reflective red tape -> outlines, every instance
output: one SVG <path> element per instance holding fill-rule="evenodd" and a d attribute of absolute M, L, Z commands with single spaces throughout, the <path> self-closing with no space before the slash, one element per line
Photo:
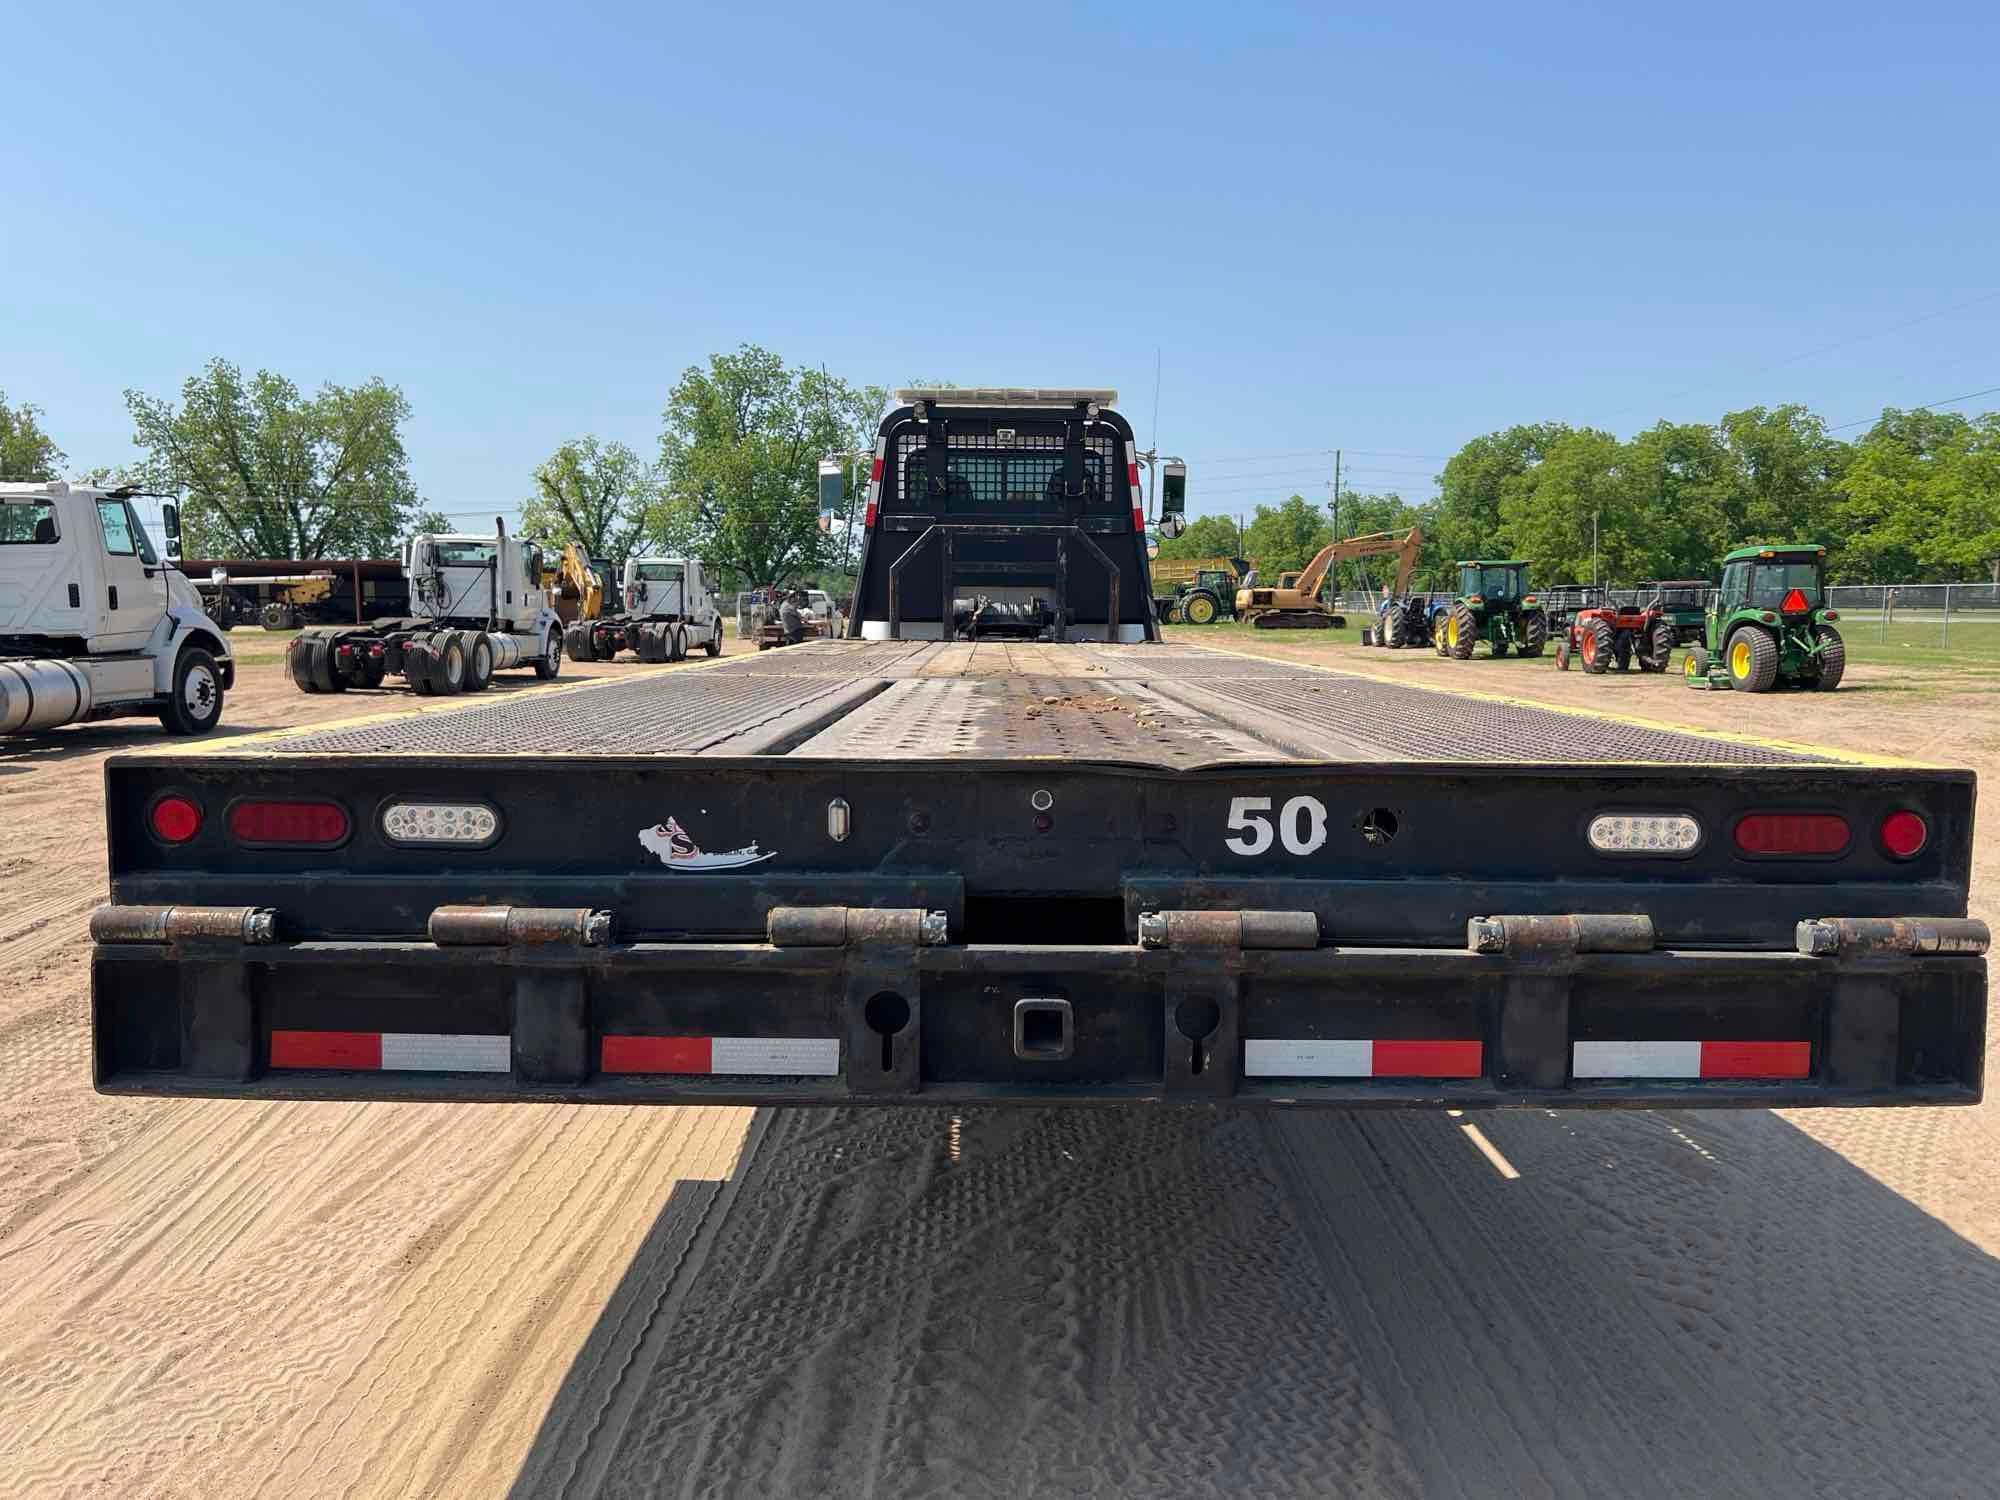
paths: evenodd
<path fill-rule="evenodd" d="M 382 1065 L 382 1038 L 380 1033 L 368 1032 L 273 1030 L 270 1041 L 270 1066 L 274 1068 L 302 1068 L 358 1070 L 379 1070 Z"/>
<path fill-rule="evenodd" d="M 1482 1043 L 1475 1040 L 1378 1040 L 1373 1043 L 1372 1074 L 1376 1077 L 1414 1077 L 1435 1078 L 1480 1077 L 1482 1070 Z"/>
<path fill-rule="evenodd" d="M 1805 1078 L 1810 1074 L 1810 1043 L 1802 1041 L 1758 1042 L 1705 1041 L 1701 1043 L 1700 1072 L 1701 1078 Z"/>
<path fill-rule="evenodd" d="M 706 1074 L 711 1071 L 712 1055 L 711 1039 L 706 1037 L 640 1036 L 605 1036 L 602 1041 L 601 1067 L 604 1072 L 686 1074 Z"/>

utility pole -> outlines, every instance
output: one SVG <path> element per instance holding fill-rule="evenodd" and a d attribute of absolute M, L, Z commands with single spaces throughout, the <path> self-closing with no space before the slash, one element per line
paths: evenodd
<path fill-rule="evenodd" d="M 1341 472 L 1342 452 L 1338 447 L 1335 451 L 1335 460 L 1333 486 L 1333 495 L 1331 506 L 1333 521 L 1333 535 L 1335 540 L 1340 539 L 1339 507 L 1341 488 Z"/>
<path fill-rule="evenodd" d="M 1599 525 L 1601 517 L 1601 510 L 1594 510 L 1593 517 L 1592 551 L 1593 557 L 1593 587 L 1599 586 Z"/>

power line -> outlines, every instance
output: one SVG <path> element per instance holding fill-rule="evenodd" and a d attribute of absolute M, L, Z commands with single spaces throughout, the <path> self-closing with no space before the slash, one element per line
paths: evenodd
<path fill-rule="evenodd" d="M 1955 405 L 1982 397 L 2000 393 L 2000 384 L 1958 396 L 1921 404 L 1900 410 L 1920 411 Z M 1881 416 L 1877 415 L 1827 427 L 1828 432 L 1838 431 L 1879 421 Z"/>

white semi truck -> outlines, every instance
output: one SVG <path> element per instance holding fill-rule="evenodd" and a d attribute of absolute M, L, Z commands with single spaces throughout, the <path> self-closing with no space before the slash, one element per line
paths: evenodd
<path fill-rule="evenodd" d="M 531 542 L 509 536 L 498 518 L 494 535 L 422 534 L 405 539 L 402 558 L 414 614 L 355 625 L 311 627 L 294 639 L 287 650 L 287 671 L 301 691 L 319 693 L 378 687 L 389 676 L 402 676 L 419 695 L 443 695 L 484 690 L 496 672 L 528 666 L 543 680 L 557 677 L 564 651 L 563 626 L 543 586 L 541 550 Z"/>
<path fill-rule="evenodd" d="M 568 628 L 569 655 L 579 660 L 612 660 L 621 649 L 632 649 L 644 662 L 680 661 L 699 648 L 713 658 L 721 653 L 724 628 L 713 574 L 701 561 L 684 557 L 634 557 L 625 561 L 620 588 L 621 613 L 589 621 L 578 621 Z"/>
<path fill-rule="evenodd" d="M 0 484 L 0 735 L 35 732 L 81 721 L 156 714 L 170 734 L 205 734 L 219 722 L 226 690 L 233 685 L 234 661 L 222 632 L 204 613 L 196 589 L 171 561 L 158 556 L 125 490 L 101 490 L 54 481 Z M 178 540 L 178 512 L 171 504 L 164 509 L 169 543 Z"/>

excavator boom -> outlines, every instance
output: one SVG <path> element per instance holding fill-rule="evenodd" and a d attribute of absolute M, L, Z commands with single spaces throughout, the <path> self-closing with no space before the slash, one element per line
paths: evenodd
<path fill-rule="evenodd" d="M 1339 621 L 1317 597 L 1331 567 L 1344 560 L 1397 553 L 1397 593 L 1405 590 L 1423 540 L 1420 526 L 1403 533 L 1374 533 L 1331 542 L 1321 549 L 1294 582 L 1283 582 L 1279 588 L 1246 588 L 1238 591 L 1237 609 L 1261 628 L 1324 628 Z"/>

